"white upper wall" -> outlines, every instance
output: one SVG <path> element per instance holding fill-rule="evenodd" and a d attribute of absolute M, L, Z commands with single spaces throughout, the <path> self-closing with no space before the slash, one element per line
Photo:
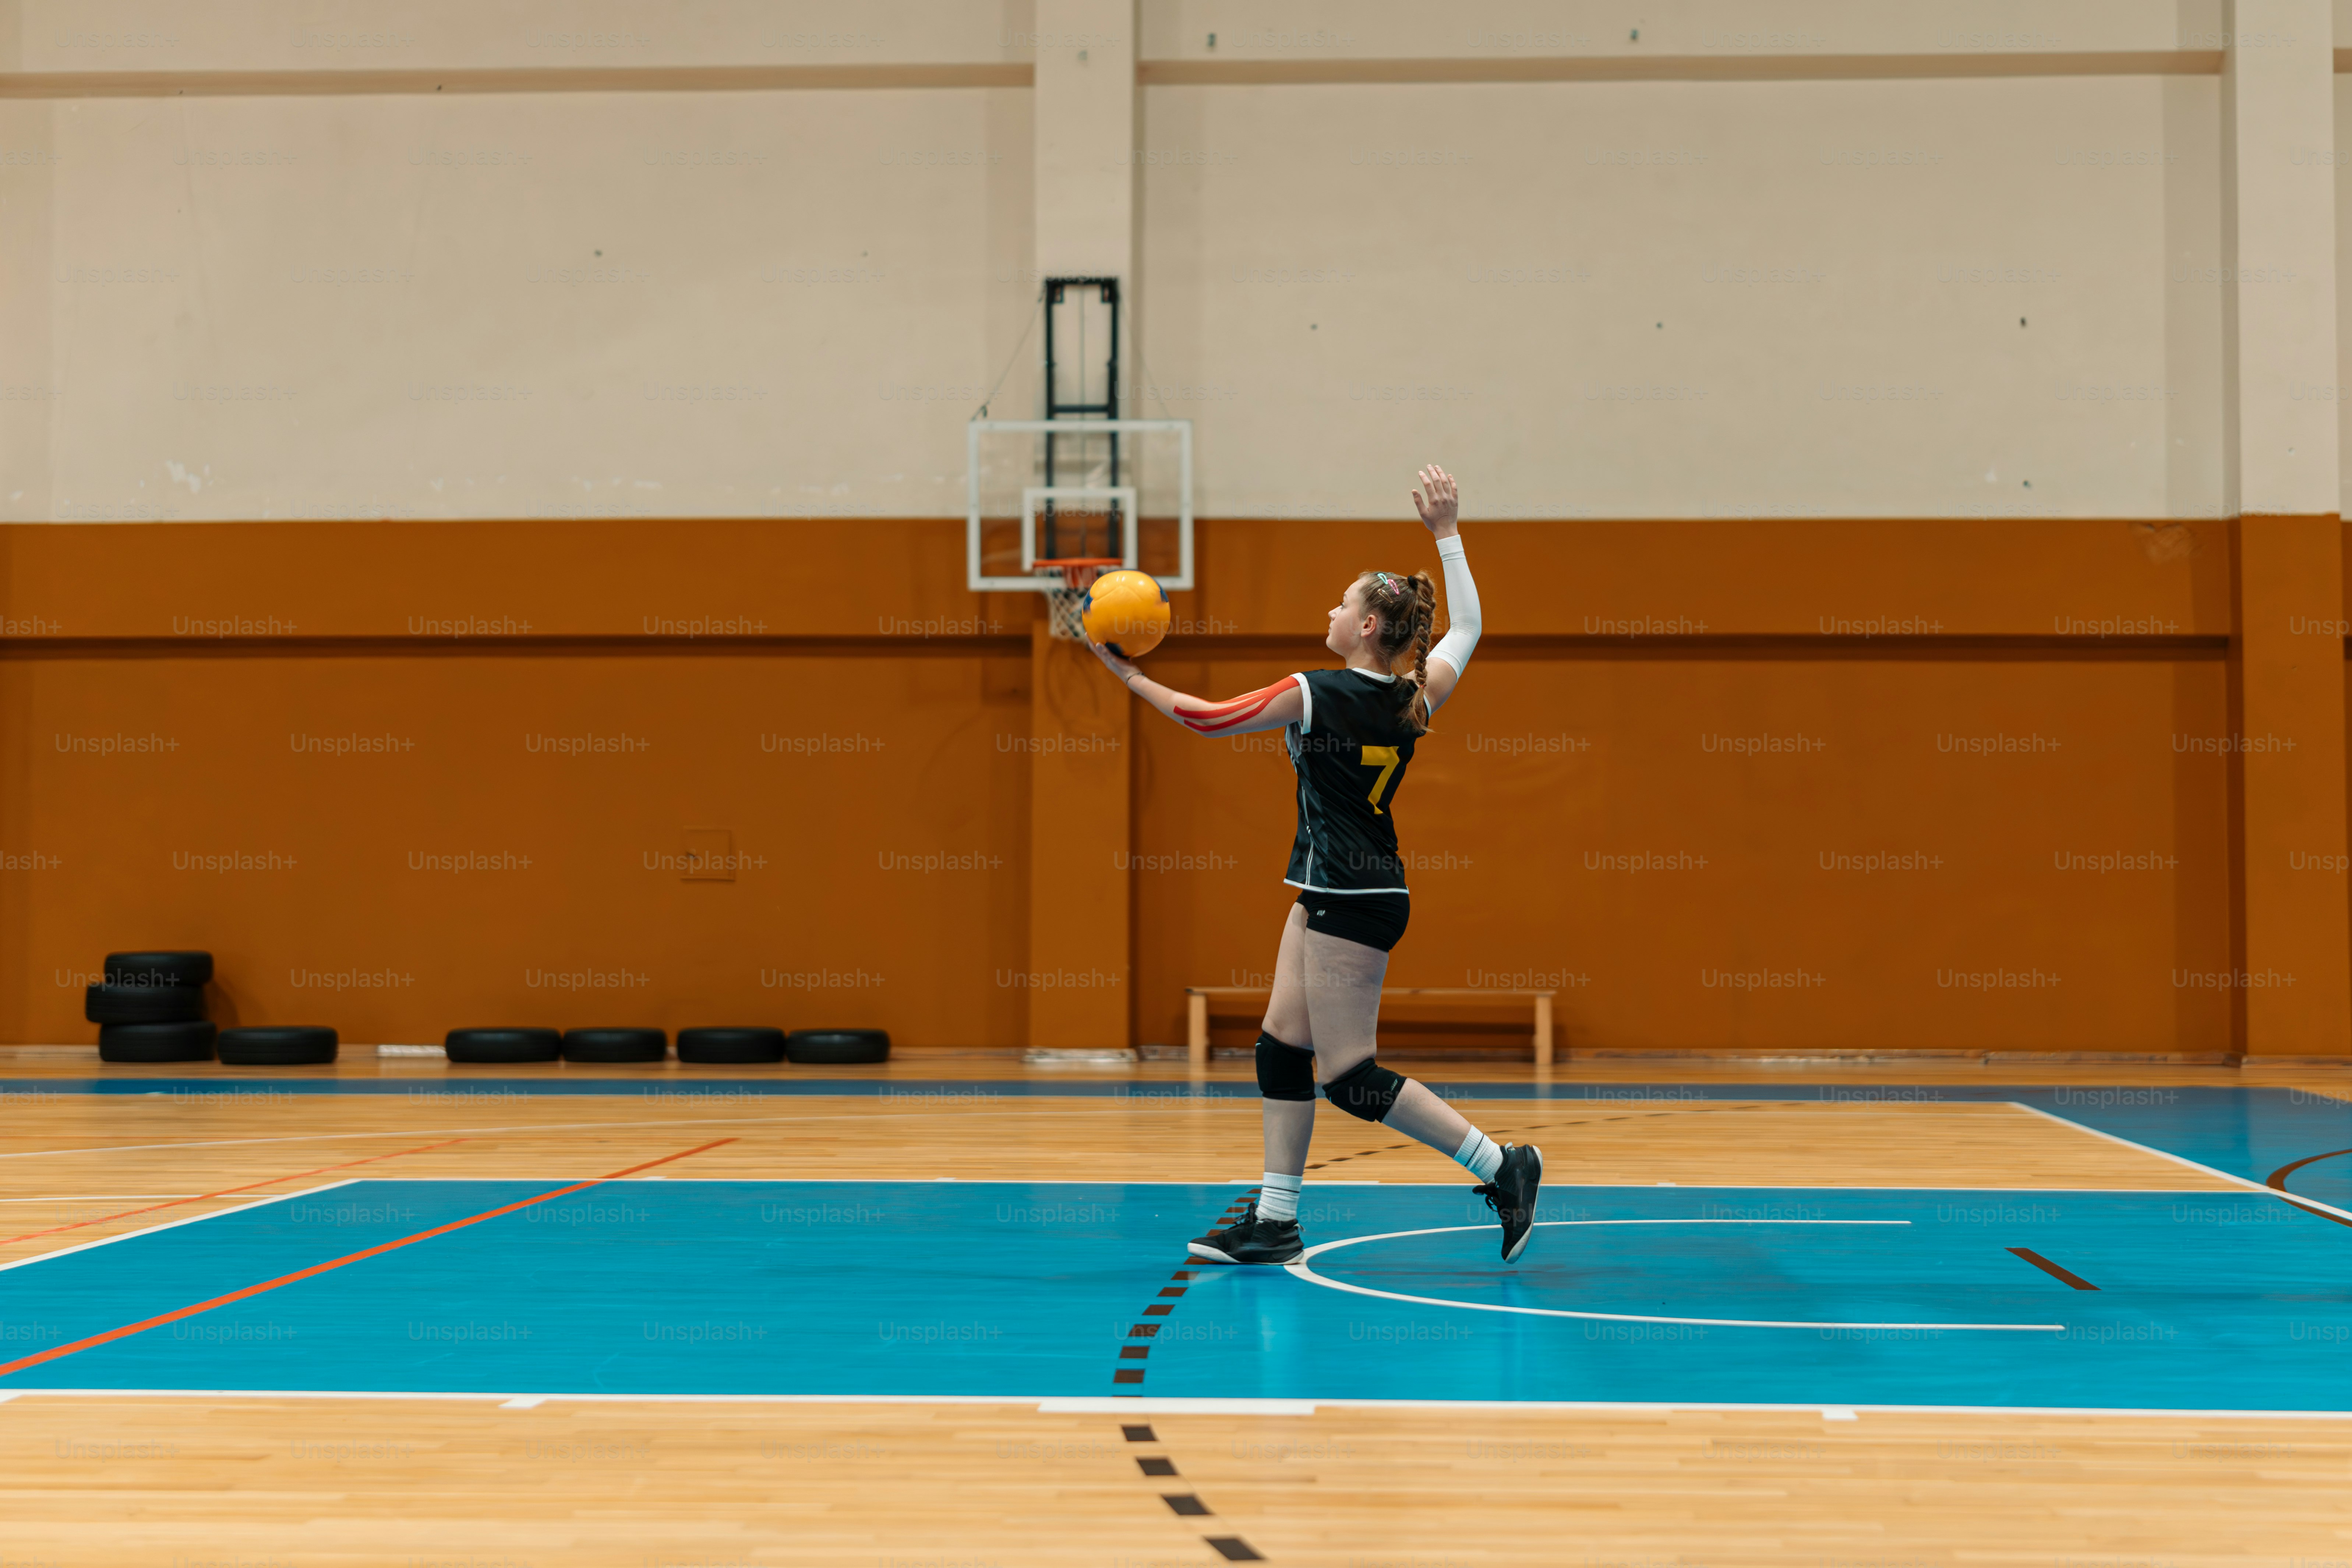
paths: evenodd
<path fill-rule="evenodd" d="M 269 69 L 972 62 L 1025 58 L 1040 41 L 1028 0 L 862 0 L 851 5 L 776 4 L 752 0 L 411 0 L 394 7 L 321 5 L 303 0 L 8 0 L 0 5 L 0 68 L 34 71 Z M 2221 0 L 1958 0 L 1935 5 L 1885 5 L 1883 0 L 1676 0 L 1638 7 L 1584 0 L 1144 0 L 1137 27 L 1143 58 L 1444 58 L 1517 54 L 1974 53 L 2219 48 Z M 2341 28 L 2352 0 L 2335 0 Z"/>
<path fill-rule="evenodd" d="M 1168 410 L 1199 419 L 1203 512 L 1361 514 L 1395 510 L 1402 463 L 1437 459 L 1476 475 L 1488 515 L 2212 516 L 2220 503 L 2215 81 L 2188 79 L 1162 88 L 1147 94 L 1142 311 L 1150 368 L 1192 400 Z"/>
<path fill-rule="evenodd" d="M 1265 0 L 1239 6 L 1227 0 L 1151 0 L 1142 13 L 1143 54 L 1150 58 L 1447 58 L 1516 54 L 1800 54 L 2135 50 L 2220 47 L 2221 0 L 1963 0 L 1956 4 L 1890 5 L 1881 0 L 1789 0 L 1761 7 L 1752 0 L 1677 0 L 1632 6 L 1595 0 L 1488 0 L 1440 4 L 1419 0 Z"/>
<path fill-rule="evenodd" d="M 1018 334 L 1027 301 L 1028 94 L 1016 89 L 799 93 L 93 100 L 9 107 L 7 147 L 45 133 L 53 164 L 0 164 L 0 200 L 45 182 L 49 232 L 0 240 L 11 251 L 43 237 L 44 345 L 28 333 L 4 379 L 47 388 L 47 399 L 0 400 L 0 450 L 22 451 L 38 422 L 45 461 L 0 480 L 0 516 L 60 520 L 957 512 L 961 504 L 961 426 Z"/>
<path fill-rule="evenodd" d="M 33 71 L 207 70 L 323 70 L 434 67 L 458 68 L 982 62 L 1028 58 L 1034 46 L 1028 0 L 862 0 L 851 5 L 772 4 L 756 0 L 404 0 L 397 5 L 323 5 L 297 0 L 8 0 L 0 5 L 0 68 Z M 12 39 L 5 17 L 17 14 Z"/>
<path fill-rule="evenodd" d="M 2218 88 L 2212 76 L 1144 88 L 1135 326 L 1155 390 L 1134 411 L 1198 419 L 1202 512 L 1393 513 L 1399 466 L 1429 456 L 1476 473 L 1487 515 L 2210 516 L 2221 509 Z M 1017 88 L 0 99 L 0 518 L 959 513 L 964 420 L 1010 364 L 996 415 L 1034 412 L 1033 252 L 1031 92 Z M 418 0 L 399 16 L 307 4 L 0 0 L 0 68 L 76 71 L 1004 62 L 1091 41 L 1039 36 L 1028 0 L 894 0 L 854 6 Z M 2219 47 L 2220 0 L 1980 0 L 1933 5 L 1685 0 L 1639 18 L 1588 1 L 1148 0 L 1137 29 L 1145 59 L 2156 50 Z"/>
<path fill-rule="evenodd" d="M 2352 279 L 2352 78 L 2338 74 L 2334 82 L 2336 143 L 2330 148 L 2307 150 L 2306 156 L 2326 159 L 2335 170 L 2337 287 L 2336 379 L 2333 384 L 2291 389 L 2291 395 L 2317 396 L 2336 404 L 2337 412 L 2340 509 L 2343 515 L 2352 518 L 2352 463 L 2345 463 L 2342 455 L 2352 452 L 2352 309 L 2347 309 L 2347 279 Z M 2337 0 L 2336 23 L 2339 37 L 2352 36 L 2352 0 Z"/>

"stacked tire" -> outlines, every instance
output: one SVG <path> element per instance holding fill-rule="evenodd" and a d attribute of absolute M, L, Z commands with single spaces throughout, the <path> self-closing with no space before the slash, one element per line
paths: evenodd
<path fill-rule="evenodd" d="M 646 1027 L 554 1028 L 511 1026 L 449 1030 L 445 1038 L 446 1055 L 453 1065 L 499 1065 L 565 1061 L 583 1063 L 658 1063 L 667 1059 L 669 1041 L 662 1029 Z M 676 1037 L 677 1059 L 688 1065 L 756 1065 L 790 1061 L 812 1063 L 872 1063 L 888 1059 L 889 1041 L 886 1031 L 865 1029 L 785 1030 L 769 1026 L 683 1027 Z"/>
<path fill-rule="evenodd" d="M 562 1037 L 562 1056 L 566 1061 L 602 1063 L 638 1063 L 665 1061 L 668 1054 L 668 1038 L 664 1029 L 645 1027 L 589 1027 L 565 1030 Z"/>
<path fill-rule="evenodd" d="M 793 1031 L 786 1041 L 786 1056 L 792 1062 L 810 1064 L 855 1064 L 877 1063 L 889 1059 L 889 1038 L 886 1030 L 852 1028 L 848 1029 L 801 1029 Z"/>
<path fill-rule="evenodd" d="M 204 988 L 214 973 L 211 953 L 189 951 L 116 952 L 107 955 L 101 982 L 86 987 L 85 1018 L 99 1025 L 100 1059 L 112 1062 L 152 1062 L 209 1060 L 215 1056 L 218 1031 L 206 1018 Z"/>
<path fill-rule="evenodd" d="M 146 1063 L 219 1059 L 225 1065 L 316 1065 L 334 1062 L 338 1048 L 338 1034 L 331 1027 L 297 1026 L 255 1026 L 220 1030 L 205 1017 L 205 986 L 213 979 L 213 955 L 194 950 L 109 953 L 101 982 L 86 988 L 85 1017 L 100 1026 L 100 1055 L 104 1061 Z"/>
<path fill-rule="evenodd" d="M 551 1027 L 467 1027 L 448 1031 L 445 1037 L 445 1054 L 451 1064 L 507 1064 L 554 1061 L 562 1056 L 563 1033 Z"/>
<path fill-rule="evenodd" d="M 785 1059 L 787 1040 L 784 1030 L 770 1026 L 740 1026 L 681 1028 L 677 1037 L 677 1056 L 680 1063 L 704 1065 L 736 1065 L 777 1063 Z"/>
<path fill-rule="evenodd" d="M 218 1041 L 218 1058 L 224 1065 L 266 1066 L 320 1065 L 335 1062 L 339 1047 L 339 1033 L 332 1027 L 315 1026 L 258 1026 L 222 1030 Z"/>

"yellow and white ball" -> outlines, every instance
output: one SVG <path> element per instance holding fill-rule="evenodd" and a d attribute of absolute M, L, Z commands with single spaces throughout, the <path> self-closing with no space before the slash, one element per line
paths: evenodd
<path fill-rule="evenodd" d="M 1172 614 L 1167 595 L 1156 579 L 1142 571 L 1123 569 L 1104 574 L 1091 584 L 1082 604 L 1081 619 L 1088 638 L 1125 658 L 1137 658 L 1154 649 L 1171 628 Z"/>

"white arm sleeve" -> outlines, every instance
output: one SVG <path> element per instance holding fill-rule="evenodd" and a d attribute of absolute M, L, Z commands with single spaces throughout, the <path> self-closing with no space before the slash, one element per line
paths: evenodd
<path fill-rule="evenodd" d="M 1459 535 L 1438 540 L 1437 546 L 1443 564 L 1449 629 L 1433 650 L 1431 657 L 1443 658 L 1459 674 L 1465 671 L 1481 632 L 1480 603 Z"/>

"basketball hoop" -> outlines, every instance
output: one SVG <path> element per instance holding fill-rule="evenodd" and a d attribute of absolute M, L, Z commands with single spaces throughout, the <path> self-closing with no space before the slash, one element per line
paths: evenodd
<path fill-rule="evenodd" d="M 1120 568 L 1126 563 L 1119 557 L 1069 557 L 1036 560 L 1032 564 L 1039 577 L 1058 571 L 1063 580 L 1063 586 L 1047 585 L 1045 591 L 1049 604 L 1049 635 L 1059 640 L 1088 641 L 1083 625 L 1082 615 L 1087 591 L 1102 571 Z"/>

